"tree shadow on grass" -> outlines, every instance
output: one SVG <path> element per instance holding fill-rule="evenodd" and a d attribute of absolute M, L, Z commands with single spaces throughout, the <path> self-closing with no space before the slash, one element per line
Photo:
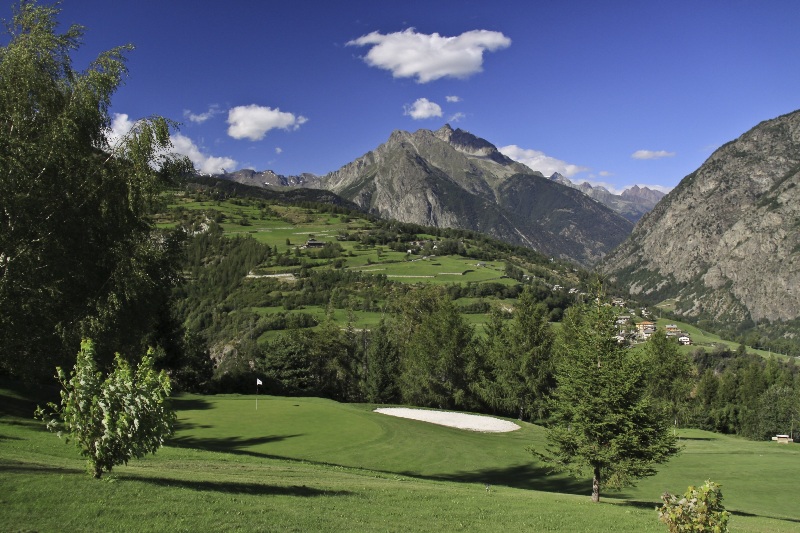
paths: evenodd
<path fill-rule="evenodd" d="M 213 404 L 205 399 L 199 398 L 188 398 L 174 397 L 169 400 L 172 409 L 176 411 L 186 411 L 207 410 L 213 408 Z"/>
<path fill-rule="evenodd" d="M 523 489 L 559 493 L 582 495 L 588 495 L 591 491 L 591 480 L 588 478 L 584 480 L 574 478 L 561 474 L 554 474 L 548 467 L 540 467 L 530 464 L 521 464 L 500 468 L 494 468 L 440 475 L 424 476 L 410 472 L 403 473 L 403 475 L 428 478 L 461 483 L 479 483 Z"/>
<path fill-rule="evenodd" d="M 344 496 L 353 495 L 351 491 L 317 489 L 303 485 L 299 486 L 276 486 L 258 483 L 221 481 L 193 481 L 160 477 L 138 476 L 132 476 L 126 479 L 133 481 L 139 481 L 164 487 L 181 488 L 199 491 L 207 491 L 234 494 L 267 495 L 281 495 L 303 497 L 334 496 Z"/>
<path fill-rule="evenodd" d="M 40 465 L 29 463 L 15 463 L 9 464 L 3 463 L 0 467 L 5 474 L 18 473 L 33 474 L 37 473 L 46 474 L 86 474 L 86 469 L 79 469 L 63 467 L 59 467 Z"/>
<path fill-rule="evenodd" d="M 254 451 L 248 448 L 255 446 L 284 440 L 295 437 L 302 436 L 302 434 L 296 434 L 294 435 L 280 435 L 243 438 L 235 436 L 222 438 L 173 437 L 168 443 L 169 446 L 220 452 L 250 456 L 259 458 L 284 459 L 283 457 L 266 454 Z"/>

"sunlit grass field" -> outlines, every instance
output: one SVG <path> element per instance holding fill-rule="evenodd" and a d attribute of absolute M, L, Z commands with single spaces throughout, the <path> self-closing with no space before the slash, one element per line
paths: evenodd
<path fill-rule="evenodd" d="M 104 481 L 91 480 L 76 449 L 49 433 L 30 416 L 43 392 L 15 386 L 0 391 L 0 531 L 407 531 L 665 531 L 654 510 L 663 491 L 683 492 L 688 484 L 699 484 L 708 478 L 721 483 L 727 508 L 733 512 L 731 531 L 784 532 L 800 530 L 800 508 L 793 488 L 800 473 L 800 446 L 755 442 L 699 431 L 681 431 L 684 453 L 661 468 L 659 474 L 620 494 L 605 493 L 600 504 L 589 503 L 590 482 L 551 474 L 526 451 L 526 446 L 541 447 L 545 442 L 544 429 L 523 422 L 519 431 L 501 434 L 476 433 L 373 413 L 371 405 L 349 405 L 316 398 L 181 395 L 174 399 L 180 425 L 172 441 L 157 454 L 116 468 Z"/>

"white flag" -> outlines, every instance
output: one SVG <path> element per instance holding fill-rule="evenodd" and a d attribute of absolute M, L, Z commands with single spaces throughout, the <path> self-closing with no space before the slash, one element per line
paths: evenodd
<path fill-rule="evenodd" d="M 257 386 L 263 385 L 262 381 L 261 380 L 257 378 Z"/>

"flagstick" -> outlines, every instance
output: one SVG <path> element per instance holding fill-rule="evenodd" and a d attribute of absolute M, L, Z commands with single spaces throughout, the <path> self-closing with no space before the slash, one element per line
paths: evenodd
<path fill-rule="evenodd" d="M 258 385 L 257 383 L 256 392 L 256 405 L 255 407 L 257 411 L 258 405 Z"/>

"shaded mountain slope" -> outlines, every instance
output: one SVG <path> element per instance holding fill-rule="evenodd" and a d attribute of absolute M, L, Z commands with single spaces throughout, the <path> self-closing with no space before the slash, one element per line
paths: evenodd
<path fill-rule="evenodd" d="M 800 170 L 800 110 L 762 123 L 719 149 L 697 170 L 689 175 L 638 223 L 630 237 L 606 259 L 602 269 L 628 286 L 631 293 L 657 300 L 669 297 L 678 298 L 676 311 L 681 315 L 739 322 L 746 320 L 788 320 L 800 316 Z"/>

